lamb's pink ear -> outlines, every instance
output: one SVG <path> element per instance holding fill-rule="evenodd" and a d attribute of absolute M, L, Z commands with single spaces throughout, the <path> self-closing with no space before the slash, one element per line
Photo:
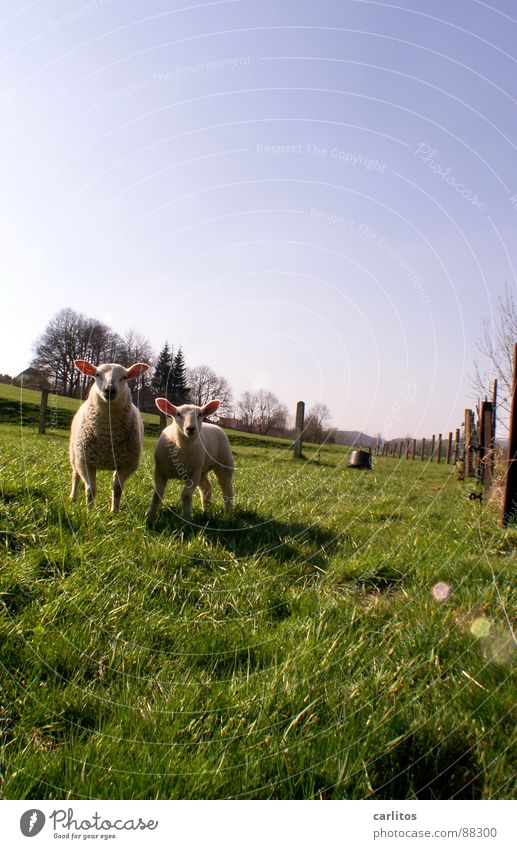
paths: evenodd
<path fill-rule="evenodd" d="M 169 416 L 169 417 L 173 417 L 176 412 L 176 407 L 165 398 L 161 397 L 155 399 L 155 403 L 158 409 L 163 413 Z"/>
<path fill-rule="evenodd" d="M 88 376 L 95 377 L 97 373 L 97 368 L 87 361 L 82 359 L 78 359 L 74 361 L 75 367 L 83 374 Z"/>
<path fill-rule="evenodd" d="M 205 404 L 202 408 L 202 414 L 204 418 L 208 417 L 216 412 L 220 405 L 220 400 L 212 400 Z"/>
<path fill-rule="evenodd" d="M 127 371 L 127 379 L 132 379 L 138 377 L 147 372 L 150 368 L 149 364 L 141 363 L 136 363 L 131 366 Z"/>

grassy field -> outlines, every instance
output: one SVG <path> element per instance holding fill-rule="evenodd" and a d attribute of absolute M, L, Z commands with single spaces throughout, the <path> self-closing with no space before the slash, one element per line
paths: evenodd
<path fill-rule="evenodd" d="M 468 486 L 457 481 L 453 468 L 379 458 L 372 472 L 347 470 L 345 449 L 322 449 L 321 460 L 294 461 L 285 443 L 236 435 L 232 440 L 236 463 L 236 510 L 232 520 L 223 520 L 216 487 L 213 510 L 207 517 L 195 509 L 191 527 L 178 519 L 179 484 L 168 485 L 166 506 L 154 527 L 147 527 L 144 514 L 152 494 L 152 438 L 147 438 L 141 470 L 127 483 L 119 516 L 108 514 L 109 475 L 100 473 L 98 500 L 93 510 L 68 503 L 67 431 L 62 427 L 39 437 L 33 427 L 1 424 L 0 571 L 0 794 L 5 798 L 250 798 L 271 799 L 510 798 L 515 792 L 511 747 L 514 730 L 513 644 L 508 623 L 517 531 L 500 532 L 495 512 L 467 499 Z M 432 593 L 438 581 L 452 588 L 449 599 L 438 601 Z"/>

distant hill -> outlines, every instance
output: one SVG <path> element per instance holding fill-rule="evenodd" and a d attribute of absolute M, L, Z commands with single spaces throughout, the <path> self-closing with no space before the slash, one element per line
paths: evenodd
<path fill-rule="evenodd" d="M 336 443 L 350 446 L 357 445 L 361 445 L 364 447 L 373 447 L 376 443 L 376 438 L 359 431 L 336 430 L 334 433 Z"/>

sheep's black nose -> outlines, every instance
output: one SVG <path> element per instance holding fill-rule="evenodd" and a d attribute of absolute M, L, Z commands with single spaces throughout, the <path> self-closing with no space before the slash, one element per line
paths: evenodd
<path fill-rule="evenodd" d="M 196 428 L 194 426 L 190 426 L 186 428 L 186 431 L 188 435 L 192 435 L 196 432 Z"/>
<path fill-rule="evenodd" d="M 114 399 L 116 396 L 116 389 L 113 387 L 107 387 L 104 391 L 105 397 L 108 399 Z"/>

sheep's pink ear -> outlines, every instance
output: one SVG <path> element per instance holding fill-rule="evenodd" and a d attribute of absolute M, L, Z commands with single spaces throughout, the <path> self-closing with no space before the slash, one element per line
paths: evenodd
<path fill-rule="evenodd" d="M 169 417 L 173 417 L 176 412 L 176 407 L 165 398 L 160 397 L 155 399 L 155 403 L 158 409 L 163 413 L 169 416 Z"/>
<path fill-rule="evenodd" d="M 202 407 L 202 413 L 203 417 L 208 417 L 217 411 L 220 405 L 221 401 L 216 399 L 210 401 Z"/>
<path fill-rule="evenodd" d="M 83 374 L 88 376 L 95 377 L 97 373 L 97 369 L 92 364 L 85 360 L 81 359 L 74 360 L 75 367 Z"/>
<path fill-rule="evenodd" d="M 150 368 L 149 364 L 141 363 L 136 363 L 131 366 L 127 371 L 127 379 L 131 379 L 136 378 L 147 372 Z"/>

